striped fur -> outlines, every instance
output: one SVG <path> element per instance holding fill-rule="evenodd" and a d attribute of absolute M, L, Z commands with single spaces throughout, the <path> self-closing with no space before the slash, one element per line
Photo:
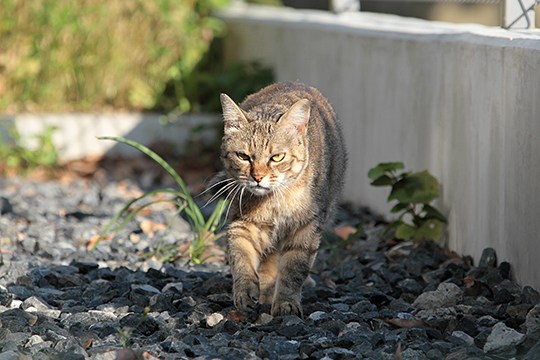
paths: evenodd
<path fill-rule="evenodd" d="M 258 304 L 271 304 L 272 315 L 302 314 L 301 301 L 301 290 L 315 258 L 323 228 L 330 222 L 336 209 L 342 187 L 346 162 L 346 154 L 340 125 L 330 104 L 315 88 L 288 82 L 271 85 L 250 96 L 238 106 L 235 102 L 224 94 L 221 98 L 224 120 L 224 136 L 222 140 L 222 159 L 225 175 L 222 192 L 229 192 L 232 219 L 227 232 L 229 257 L 233 279 L 233 294 L 236 307 L 244 312 L 255 309 Z"/>

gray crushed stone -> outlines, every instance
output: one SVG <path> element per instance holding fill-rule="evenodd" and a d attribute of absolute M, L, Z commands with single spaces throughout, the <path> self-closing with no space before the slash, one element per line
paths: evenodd
<path fill-rule="evenodd" d="M 274 318 L 262 311 L 247 318 L 234 311 L 231 295 L 231 278 L 227 266 L 221 262 L 193 266 L 182 258 L 165 262 L 159 250 L 191 239 L 188 224 L 169 207 L 138 215 L 116 237 L 101 242 L 95 250 L 87 250 L 88 243 L 129 199 L 142 191 L 133 183 L 123 182 L 74 181 L 70 183 L 0 180 L 0 359 L 191 359 L 537 359 L 540 335 L 540 293 L 531 287 L 521 287 L 510 279 L 510 263 L 498 263 L 493 249 L 487 249 L 476 267 L 470 257 L 456 257 L 432 242 L 398 244 L 381 239 L 382 221 L 366 209 L 344 206 L 337 221 L 365 229 L 362 235 L 344 244 L 329 236 L 322 246 L 312 276 L 316 284 L 304 290 L 304 319 L 293 316 Z M 154 231 L 142 231 L 142 221 L 167 225 Z"/>

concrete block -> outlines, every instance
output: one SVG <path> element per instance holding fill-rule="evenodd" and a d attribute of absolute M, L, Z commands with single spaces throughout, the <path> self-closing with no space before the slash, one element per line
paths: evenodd
<path fill-rule="evenodd" d="M 53 134 L 53 140 L 59 152 L 61 162 L 77 159 L 87 156 L 134 156 L 141 153 L 126 145 L 107 140 L 98 140 L 102 136 L 123 136 L 147 146 L 161 141 L 173 144 L 178 151 L 184 151 L 189 139 L 195 136 L 200 137 L 202 141 L 211 142 L 219 135 L 220 115 L 214 114 L 185 115 L 172 119 L 166 119 L 163 115 L 155 114 L 127 113 L 101 114 L 24 114 L 13 116 L 0 116 L 0 123 L 4 126 L 15 126 L 29 147 L 35 146 L 35 136 L 43 133 L 47 126 L 52 126 L 56 129 Z M 2 133 L 7 133 L 5 128 Z"/>

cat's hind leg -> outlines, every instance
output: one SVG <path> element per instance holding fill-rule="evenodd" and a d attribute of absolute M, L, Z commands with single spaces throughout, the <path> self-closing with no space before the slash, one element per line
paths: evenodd
<path fill-rule="evenodd" d="M 281 247 L 278 265 L 278 274 L 276 284 L 275 294 L 272 305 L 272 315 L 276 316 L 294 314 L 299 316 L 303 316 L 301 304 L 301 297 L 303 284 L 307 279 L 315 258 L 319 245 L 321 234 L 316 222 L 312 221 L 299 229 L 291 236 L 285 240 Z"/>

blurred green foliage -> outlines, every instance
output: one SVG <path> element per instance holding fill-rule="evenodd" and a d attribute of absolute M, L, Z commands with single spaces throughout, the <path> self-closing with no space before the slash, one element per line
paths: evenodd
<path fill-rule="evenodd" d="M 33 139 L 23 139 L 16 127 L 6 124 L 2 124 L 1 128 L 6 134 L 0 138 L 0 176 L 12 175 L 14 174 L 23 175 L 28 171 L 40 168 L 50 171 L 58 165 L 58 152 L 53 141 L 53 134 L 56 129 L 50 126 L 45 128 L 43 132 L 34 136 Z M 28 145 L 28 140 L 33 141 L 35 146 Z"/>
<path fill-rule="evenodd" d="M 274 74 L 272 70 L 255 61 L 247 62 L 238 62 L 224 66 L 222 40 L 216 39 L 211 45 L 209 50 L 190 74 L 179 81 L 170 81 L 158 101 L 158 105 L 154 110 L 171 114 L 190 112 L 221 112 L 220 94 L 225 93 L 237 101 L 241 101 L 247 96 L 274 82 Z"/>
<path fill-rule="evenodd" d="M 110 108 L 128 110 L 146 110 L 158 107 L 168 84 L 175 83 L 178 104 L 189 102 L 182 87 L 208 49 L 212 40 L 223 32 L 223 22 L 210 16 L 210 12 L 226 4 L 228 0 L 141 0 L 119 1 L 95 0 L 1 0 L 0 5 L 0 112 L 35 111 L 77 111 L 100 110 Z"/>
<path fill-rule="evenodd" d="M 283 4 L 281 0 L 247 0 L 248 3 L 263 5 L 274 6 L 279 6 L 277 7 L 283 6 Z"/>

